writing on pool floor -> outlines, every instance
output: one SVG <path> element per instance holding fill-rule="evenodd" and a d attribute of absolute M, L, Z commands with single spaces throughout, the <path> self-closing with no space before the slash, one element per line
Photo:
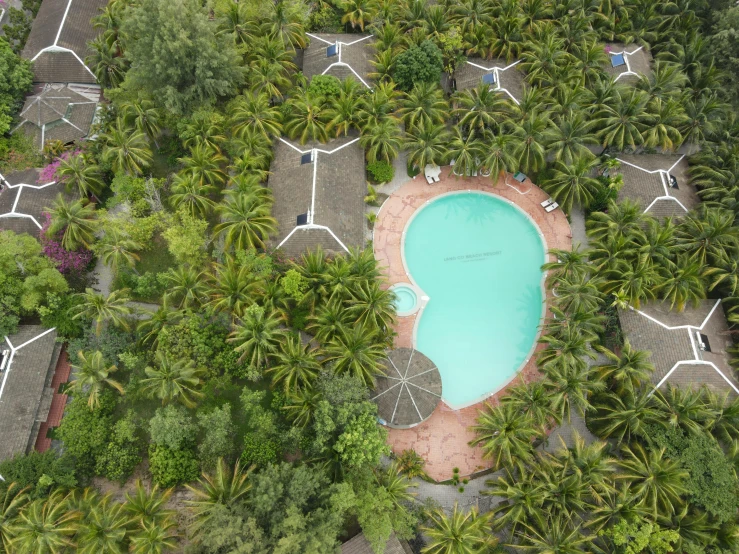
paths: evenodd
<path fill-rule="evenodd" d="M 455 256 L 447 257 L 443 259 L 444 262 L 457 261 L 461 261 L 465 262 L 470 261 L 475 261 L 494 256 L 499 255 L 503 252 L 499 250 L 497 251 L 493 251 L 478 253 Z"/>

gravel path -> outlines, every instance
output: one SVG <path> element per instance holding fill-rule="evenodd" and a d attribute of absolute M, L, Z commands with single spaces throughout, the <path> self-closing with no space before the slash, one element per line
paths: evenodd
<path fill-rule="evenodd" d="M 572 212 L 570 215 L 570 223 L 572 234 L 573 249 L 578 242 L 583 250 L 589 248 L 589 243 L 585 229 L 585 216 L 583 210 L 580 208 L 573 208 Z"/>

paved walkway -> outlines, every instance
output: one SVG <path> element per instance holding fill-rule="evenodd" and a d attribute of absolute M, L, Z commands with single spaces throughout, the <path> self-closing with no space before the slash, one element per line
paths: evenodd
<path fill-rule="evenodd" d="M 583 210 L 580 208 L 573 208 L 570 217 L 571 221 L 570 222 L 572 233 L 572 239 L 573 247 L 579 243 L 581 246 L 581 250 L 586 250 L 589 246 L 589 241 L 586 234 L 585 217 Z"/>
<path fill-rule="evenodd" d="M 50 386 L 54 391 L 48 416 L 45 422 L 41 423 L 35 444 L 35 450 L 42 453 L 52 447 L 52 439 L 46 436 L 50 428 L 55 428 L 60 425 L 64 412 L 68 396 L 64 394 L 59 393 L 59 387 L 63 384 L 68 382 L 70 377 L 71 369 L 66 350 L 66 346 L 64 346 L 58 359 L 52 381 Z"/>
<path fill-rule="evenodd" d="M 441 182 L 429 185 L 421 178 L 409 180 L 392 193 L 380 210 L 374 232 L 374 253 L 384 270 L 389 285 L 401 282 L 410 282 L 404 268 L 401 256 L 402 232 L 413 213 L 431 199 L 444 193 L 466 190 L 477 190 L 491 193 L 511 201 L 528 213 L 539 227 L 548 248 L 570 249 L 571 245 L 571 231 L 564 213 L 558 210 L 547 214 L 539 204 L 549 197 L 545 192 L 527 182 L 520 190 L 505 184 L 503 178 L 493 187 L 490 179 L 482 177 L 458 178 L 450 175 L 450 168 L 443 168 Z M 406 449 L 413 449 L 426 460 L 426 470 L 429 476 L 438 481 L 451 479 L 453 467 L 458 467 L 463 476 L 490 468 L 489 462 L 483 459 L 481 449 L 470 447 L 468 443 L 475 437 L 468 427 L 473 425 L 479 411 L 483 406 L 482 402 L 461 410 L 453 410 L 442 401 L 429 419 L 417 427 L 402 430 L 390 429 L 389 440 L 392 450 L 398 453 Z M 411 347 L 415 316 L 399 318 L 395 330 L 397 334 L 395 347 Z M 527 382 L 541 378 L 533 356 L 520 372 L 520 377 Z M 505 388 L 487 399 L 495 405 Z"/>

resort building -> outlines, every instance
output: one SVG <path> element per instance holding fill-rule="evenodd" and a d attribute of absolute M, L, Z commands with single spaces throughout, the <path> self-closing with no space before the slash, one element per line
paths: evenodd
<path fill-rule="evenodd" d="M 630 308 L 618 312 L 624 336 L 634 348 L 651 352 L 651 361 L 656 368 L 651 378 L 656 389 L 666 388 L 667 384 L 698 387 L 705 385 L 716 391 L 727 392 L 733 396 L 739 393 L 739 383 L 729 362 L 727 350 L 732 344 L 727 322 L 720 300 L 703 300 L 697 307 L 689 306 L 682 312 L 670 311 L 666 304 L 653 302 L 643 305 L 640 309 Z"/>
<path fill-rule="evenodd" d="M 486 60 L 472 57 L 458 67 L 453 76 L 453 85 L 456 90 L 464 90 L 476 87 L 481 83 L 488 84 L 493 89 L 505 94 L 518 105 L 522 97 L 524 88 L 524 73 L 516 67 L 521 61 L 509 63 L 501 59 Z"/>
<path fill-rule="evenodd" d="M 332 75 L 341 80 L 351 76 L 366 87 L 371 89 L 371 80 L 369 76 L 373 69 L 371 62 L 375 56 L 374 39 L 373 35 L 367 34 L 362 35 L 352 34 L 315 34 L 307 33 L 311 40 L 308 46 L 303 53 L 302 71 L 309 81 L 314 75 Z"/>
<path fill-rule="evenodd" d="M 0 174 L 0 230 L 11 230 L 17 233 L 27 233 L 37 238 L 44 222 L 43 215 L 44 209 L 50 206 L 59 193 L 64 193 L 64 186 L 55 182 L 37 184 L 39 173 L 38 168 L 9 174 L 4 178 Z"/>
<path fill-rule="evenodd" d="M 652 56 L 644 46 L 631 45 L 627 46 L 621 43 L 609 43 L 605 45 L 605 49 L 609 57 L 609 63 L 605 66 L 605 71 L 612 76 L 616 81 L 635 82 L 638 78 L 649 74 L 651 70 L 651 66 Z"/>
<path fill-rule="evenodd" d="M 23 57 L 33 62 L 34 83 L 57 83 L 72 84 L 86 88 L 93 86 L 99 91 L 94 73 L 85 63 L 85 58 L 92 52 L 86 43 L 98 37 L 99 30 L 93 27 L 91 20 L 107 5 L 107 0 L 43 0 L 22 53 Z"/>
<path fill-rule="evenodd" d="M 27 97 L 25 104 L 20 114 L 21 122 L 14 131 L 21 130 L 26 134 L 32 137 L 35 145 L 41 150 L 47 141 L 57 140 L 67 144 L 84 139 L 88 136 L 97 111 L 97 102 L 76 92 L 67 86 L 58 84 L 44 84 L 39 93 Z"/>
<path fill-rule="evenodd" d="M 341 545 L 341 554 L 373 554 L 375 552 L 370 543 L 362 533 L 361 533 Z M 412 550 L 406 541 L 399 540 L 393 532 L 388 540 L 384 550 L 384 554 L 412 554 Z"/>
<path fill-rule="evenodd" d="M 56 394 L 58 380 L 66 381 L 69 375 L 69 367 L 64 356 L 60 357 L 62 345 L 56 341 L 57 335 L 55 329 L 46 329 L 36 325 L 21 325 L 17 333 L 5 337 L 0 346 L 0 428 L 0 461 L 29 452 L 36 447 L 41 451 L 49 447 L 51 441 L 45 437 L 50 421 L 57 426 L 63 413 L 65 397 Z"/>
<path fill-rule="evenodd" d="M 618 201 L 627 198 L 638 201 L 643 207 L 645 212 L 659 218 L 666 217 L 681 217 L 701 203 L 695 188 L 690 182 L 688 175 L 689 164 L 684 156 L 654 154 L 649 155 L 621 155 L 617 158 L 621 165 L 617 172 L 623 176 L 623 186 L 619 192 Z"/>
<path fill-rule="evenodd" d="M 272 243 L 272 247 L 279 248 L 291 257 L 298 256 L 307 250 L 321 247 L 326 251 L 337 253 L 348 252 L 349 247 L 362 247 L 365 241 L 366 224 L 364 198 L 367 191 L 364 151 L 360 146 L 358 137 L 348 136 L 332 140 L 328 144 L 312 143 L 304 145 L 281 138 L 275 144 L 268 185 L 274 196 L 273 214 L 278 224 L 278 232 Z"/>

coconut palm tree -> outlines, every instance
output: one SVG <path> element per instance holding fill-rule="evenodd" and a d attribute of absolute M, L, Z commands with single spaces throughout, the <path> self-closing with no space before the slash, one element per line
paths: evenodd
<path fill-rule="evenodd" d="M 203 187 L 210 186 L 221 186 L 227 181 L 227 176 L 222 167 L 227 161 L 226 157 L 217 151 L 204 144 L 199 144 L 190 149 L 190 155 L 177 160 L 183 165 L 183 174 L 192 176 L 193 180 Z"/>
<path fill-rule="evenodd" d="M 249 90 L 258 94 L 265 94 L 270 98 L 275 98 L 282 100 L 284 97 L 283 93 L 291 84 L 289 76 L 289 70 L 285 67 L 284 63 L 277 62 L 263 57 L 256 57 L 249 65 L 249 72 L 247 75 L 247 83 Z"/>
<path fill-rule="evenodd" d="M 450 159 L 454 161 L 454 165 L 453 172 L 455 176 L 462 176 L 475 174 L 480 166 L 486 149 L 483 141 L 478 140 L 475 132 L 471 130 L 466 133 L 462 132 L 459 127 L 455 126 L 451 140 L 449 144 L 447 154 Z"/>
<path fill-rule="evenodd" d="M 181 210 L 189 214 L 194 217 L 204 217 L 217 205 L 207 196 L 214 193 L 217 189 L 209 185 L 201 185 L 196 175 L 183 172 L 175 175 L 172 184 L 171 194 L 169 200 L 171 206 L 176 210 Z"/>
<path fill-rule="evenodd" d="M 404 94 L 397 113 L 407 128 L 418 126 L 443 124 L 449 118 L 448 105 L 444 98 L 443 92 L 436 83 L 419 82 L 415 84 L 412 90 Z"/>
<path fill-rule="evenodd" d="M 512 533 L 516 532 L 518 525 L 522 522 L 530 520 L 540 510 L 544 500 L 544 489 L 539 480 L 534 478 L 533 473 L 529 472 L 519 475 L 506 469 L 502 476 L 498 476 L 497 479 L 489 479 L 484 483 L 488 488 L 482 491 L 482 495 L 486 495 L 504 498 L 504 502 L 499 503 L 493 510 L 496 518 L 493 522 L 496 528 L 501 529 L 510 524 Z"/>
<path fill-rule="evenodd" d="M 218 20 L 218 29 L 217 34 L 232 34 L 235 38 L 238 45 L 246 45 L 256 37 L 260 32 L 257 22 L 251 15 L 248 8 L 245 4 L 234 1 L 230 1 L 220 13 Z"/>
<path fill-rule="evenodd" d="M 668 458 L 665 454 L 665 448 L 650 448 L 648 452 L 641 444 L 635 443 L 630 446 L 622 446 L 623 458 L 618 464 L 620 470 L 616 475 L 616 479 L 628 482 L 630 492 L 634 494 L 636 500 L 648 508 L 654 518 L 659 514 L 673 514 L 681 508 L 684 502 L 681 496 L 687 492 L 685 484 L 688 474 L 681 466 L 679 461 Z"/>
<path fill-rule="evenodd" d="M 696 308 L 706 295 L 704 271 L 699 261 L 689 258 L 685 255 L 678 255 L 674 267 L 667 272 L 659 290 L 663 299 L 670 302 L 670 309 L 675 309 L 679 312 L 683 311 L 688 302 Z"/>
<path fill-rule="evenodd" d="M 35 500 L 26 505 L 19 514 L 15 524 L 14 535 L 11 541 L 11 552 L 22 552 L 32 554 L 43 554 L 62 551 L 75 548 L 73 537 L 78 528 L 79 512 L 68 509 L 68 498 L 59 491 L 54 491 L 47 497 Z"/>
<path fill-rule="evenodd" d="M 651 397 L 651 387 L 637 389 L 634 393 L 625 392 L 621 394 L 609 393 L 597 396 L 593 402 L 596 412 L 589 421 L 594 432 L 602 439 L 613 438 L 618 444 L 643 435 L 650 424 L 662 424 L 660 412 L 655 409 L 654 401 Z"/>
<path fill-rule="evenodd" d="M 246 494 L 251 490 L 251 484 L 248 479 L 253 468 L 242 469 L 238 460 L 233 468 L 229 468 L 223 459 L 219 459 L 213 474 L 203 473 L 196 486 L 185 485 L 194 495 L 194 500 L 188 501 L 188 505 L 192 510 L 195 516 L 195 521 L 193 525 L 193 530 L 196 534 L 204 527 L 208 525 L 213 516 L 215 509 L 220 506 L 230 507 L 244 501 Z"/>
<path fill-rule="evenodd" d="M 111 225 L 105 232 L 104 236 L 95 246 L 95 251 L 105 265 L 109 266 L 116 274 L 121 267 L 127 267 L 132 268 L 140 258 L 136 251 L 143 250 L 143 245 L 121 231 L 118 227 Z"/>
<path fill-rule="evenodd" d="M 159 335 L 166 327 L 182 317 L 182 313 L 172 310 L 168 304 L 166 297 L 162 304 L 154 311 L 148 311 L 144 312 L 148 316 L 137 323 L 136 329 L 140 337 L 139 342 L 142 345 L 148 345 L 152 348 L 157 347 Z"/>
<path fill-rule="evenodd" d="M 89 49 L 91 53 L 85 59 L 86 67 L 91 67 L 92 71 L 101 87 L 105 89 L 118 88 L 125 78 L 126 73 L 128 69 L 128 64 L 125 57 L 118 55 L 119 46 L 116 42 L 110 43 L 103 35 L 88 42 Z"/>
<path fill-rule="evenodd" d="M 633 89 L 629 92 L 614 91 L 613 103 L 604 106 L 596 115 L 596 126 L 600 129 L 599 133 L 603 147 L 612 147 L 622 151 L 628 148 L 635 148 L 643 143 L 643 133 L 647 127 L 647 110 L 648 96 L 642 91 Z"/>
<path fill-rule="evenodd" d="M 586 209 L 591 205 L 601 186 L 597 178 L 593 177 L 593 170 L 597 162 L 587 157 L 578 157 L 573 163 L 557 162 L 551 178 L 542 183 L 542 188 L 553 196 L 565 212 L 570 213 L 574 206 Z"/>
<path fill-rule="evenodd" d="M 151 100 L 143 99 L 136 99 L 129 102 L 123 103 L 120 108 L 123 120 L 126 125 L 135 127 L 138 131 L 142 132 L 151 140 L 156 144 L 156 138 L 160 135 L 163 115 Z"/>
<path fill-rule="evenodd" d="M 532 422 L 544 432 L 554 423 L 559 423 L 559 413 L 554 410 L 551 403 L 548 391 L 543 381 L 537 381 L 532 383 L 528 383 L 523 382 L 508 389 L 506 396 L 502 398 L 501 403 L 511 405 L 521 413 L 531 418 Z"/>
<path fill-rule="evenodd" d="M 179 133 L 185 148 L 193 149 L 198 146 L 204 147 L 212 152 L 221 153 L 221 147 L 226 141 L 226 137 L 223 130 L 223 118 L 219 115 L 208 113 L 200 113 L 196 112 L 193 116 L 184 122 Z"/>
<path fill-rule="evenodd" d="M 650 518 L 650 514 L 648 509 L 644 505 L 637 502 L 634 496 L 629 490 L 626 484 L 622 484 L 620 488 L 604 495 L 600 503 L 595 503 L 590 509 L 591 518 L 588 522 L 588 526 L 593 532 L 597 533 L 604 529 L 622 521 L 639 521 Z"/>
<path fill-rule="evenodd" d="M 327 131 L 334 131 L 337 138 L 342 135 L 346 136 L 351 130 L 360 128 L 361 120 L 359 113 L 359 108 L 361 100 L 360 95 L 360 85 L 352 78 L 348 78 L 341 82 L 341 86 L 339 96 L 333 100 L 326 114 L 328 120 L 327 127 Z"/>
<path fill-rule="evenodd" d="M 279 108 L 271 105 L 269 97 L 264 93 L 256 94 L 252 92 L 245 92 L 243 96 L 238 97 L 230 106 L 229 115 L 233 134 L 238 137 L 243 137 L 247 130 L 255 131 L 260 135 L 270 140 L 274 137 L 280 136 L 282 129 Z"/>
<path fill-rule="evenodd" d="M 607 358 L 609 363 L 594 367 L 600 381 L 612 383 L 611 387 L 618 395 L 627 392 L 634 395 L 641 385 L 648 382 L 655 366 L 650 362 L 651 353 L 647 351 L 635 350 L 627 339 L 623 346 L 618 354 L 604 348 L 599 348 L 599 352 Z"/>
<path fill-rule="evenodd" d="M 315 350 L 308 344 L 303 345 L 299 335 L 292 333 L 287 335 L 286 339 L 280 344 L 280 348 L 274 356 L 274 365 L 266 371 L 272 374 L 273 385 L 283 385 L 286 392 L 294 392 L 302 388 L 309 388 L 317 377 L 321 369 L 321 365 L 318 361 Z"/>
<path fill-rule="evenodd" d="M 440 507 L 428 513 L 429 524 L 421 528 L 424 534 L 429 537 L 429 542 L 422 550 L 423 554 L 471 554 L 487 552 L 497 544 L 497 539 L 491 534 L 491 514 L 479 514 L 477 508 L 473 506 L 467 513 L 455 503 L 452 513 L 448 515 Z"/>
<path fill-rule="evenodd" d="M 503 404 L 494 407 L 486 402 L 484 409 L 479 411 L 476 424 L 472 427 L 477 437 L 469 442 L 473 446 L 481 446 L 485 459 L 492 459 L 494 468 L 520 469 L 533 458 L 533 441 L 541 435 L 541 429 L 530 416 L 523 415 L 510 403 Z"/>
<path fill-rule="evenodd" d="M 95 321 L 96 335 L 100 335 L 104 324 L 110 321 L 114 326 L 128 329 L 128 324 L 124 318 L 131 314 L 131 309 L 126 305 L 129 301 L 128 294 L 128 289 L 122 289 L 111 292 L 107 297 L 97 293 L 91 288 L 86 288 L 85 293 L 79 293 L 75 296 L 81 301 L 78 305 L 71 309 L 73 315 L 72 319 L 76 319 L 83 318 Z"/>
<path fill-rule="evenodd" d="M 326 142 L 328 138 L 327 131 L 327 125 L 329 121 L 329 115 L 325 109 L 325 103 L 323 97 L 315 97 L 309 94 L 290 99 L 286 104 L 288 110 L 285 120 L 284 130 L 290 139 L 299 139 L 300 145 L 310 141 Z"/>
<path fill-rule="evenodd" d="M 592 379 L 593 370 L 588 365 L 582 362 L 565 362 L 553 360 L 545 369 L 546 376 L 545 385 L 549 391 L 552 408 L 557 413 L 560 420 L 570 422 L 573 408 L 582 416 L 593 410 L 592 396 L 604 388 L 604 383 Z"/>
<path fill-rule="evenodd" d="M 654 402 L 656 409 L 660 410 L 663 424 L 672 428 L 677 428 L 695 436 L 705 433 L 706 429 L 719 416 L 719 412 L 712 407 L 703 391 L 690 388 L 678 388 L 669 383 L 666 389 L 657 389 L 654 394 Z"/>
<path fill-rule="evenodd" d="M 152 153 L 144 132 L 137 129 L 131 129 L 125 123 L 122 118 L 118 118 L 113 126 L 100 136 L 100 140 L 104 145 L 103 158 L 106 162 L 111 164 L 112 168 L 115 173 L 123 172 L 132 175 L 141 175 L 145 169 L 149 167 L 153 160 Z"/>
<path fill-rule="evenodd" d="M 642 301 L 650 301 L 656 299 L 657 286 L 662 278 L 653 260 L 645 257 L 640 257 L 635 263 L 621 267 L 615 267 L 607 270 L 601 289 L 606 294 L 614 294 L 635 308 L 640 309 Z"/>
<path fill-rule="evenodd" d="M 241 317 L 250 306 L 254 304 L 261 291 L 260 283 L 246 265 L 237 263 L 232 257 L 227 256 L 224 264 L 215 264 L 214 271 L 209 283 L 210 305 L 214 310 L 230 312 L 235 317 Z"/>
<path fill-rule="evenodd" d="M 267 366 L 270 358 L 276 354 L 280 345 L 284 341 L 285 332 L 281 327 L 281 320 L 275 312 L 267 313 L 263 310 L 247 310 L 229 337 L 228 342 L 236 345 L 235 351 L 240 354 L 239 362 L 247 361 L 251 368 L 261 369 Z"/>
<path fill-rule="evenodd" d="M 557 307 L 565 312 L 571 313 L 580 312 L 594 312 L 598 310 L 602 307 L 604 301 L 601 293 L 598 288 L 599 280 L 587 274 L 577 274 L 559 279 L 555 291 L 555 302 Z"/>
<path fill-rule="evenodd" d="M 348 315 L 355 319 L 355 324 L 362 325 L 382 331 L 386 331 L 391 328 L 395 321 L 394 294 L 388 290 L 383 290 L 377 281 L 360 282 L 349 290 L 351 296 L 348 300 Z"/>
<path fill-rule="evenodd" d="M 696 99 L 686 98 L 682 104 L 685 111 L 685 123 L 679 128 L 683 136 L 684 142 L 695 145 L 702 143 L 709 136 L 714 133 L 722 117 L 725 112 L 724 107 L 719 101 L 715 92 L 702 94 Z"/>
<path fill-rule="evenodd" d="M 453 115 L 459 119 L 458 125 L 463 128 L 472 130 L 478 133 L 488 131 L 499 132 L 499 122 L 510 115 L 511 111 L 509 103 L 499 92 L 492 89 L 488 84 L 480 83 L 477 87 L 463 90 L 455 93 L 454 100 L 458 107 L 454 109 Z"/>
<path fill-rule="evenodd" d="M 263 31 L 267 30 L 266 34 L 278 37 L 282 40 L 284 47 L 299 48 L 304 49 L 307 45 L 305 31 L 306 15 L 302 7 L 283 0 L 280 0 L 269 5 L 267 19 L 263 25 Z"/>
<path fill-rule="evenodd" d="M 380 121 L 366 126 L 362 131 L 359 143 L 366 151 L 366 157 L 369 162 L 384 161 L 391 164 L 397 157 L 401 148 L 402 142 L 402 133 L 398 127 L 397 122 L 391 119 L 385 118 Z"/>
<path fill-rule="evenodd" d="M 166 301 L 175 301 L 177 309 L 185 309 L 202 304 L 207 297 L 208 289 L 205 272 L 199 272 L 193 267 L 178 266 L 170 269 L 162 275 L 167 285 L 167 291 L 164 296 Z"/>
<path fill-rule="evenodd" d="M 546 144 L 550 142 L 552 135 L 548 118 L 535 110 L 525 116 L 520 124 L 511 123 L 512 152 L 521 171 L 528 173 L 538 171 L 546 165 Z"/>
<path fill-rule="evenodd" d="M 367 23 L 371 22 L 374 16 L 373 4 L 371 0 L 347 0 L 342 4 L 342 8 L 345 12 L 341 20 L 344 25 L 350 24 L 353 29 L 359 28 L 363 33 Z"/>
<path fill-rule="evenodd" d="M 593 123 L 585 118 L 583 114 L 579 112 L 561 119 L 558 123 L 553 123 L 549 141 L 547 145 L 548 155 L 553 156 L 554 161 L 567 165 L 594 158 L 593 154 L 587 146 L 597 145 L 598 141 L 591 132 Z"/>
<path fill-rule="evenodd" d="M 80 521 L 77 536 L 78 547 L 77 552 L 85 554 L 96 554 L 102 552 L 121 552 L 123 548 L 123 543 L 127 533 L 128 516 L 124 512 L 122 504 L 112 501 L 112 495 L 109 493 L 87 506 Z"/>
<path fill-rule="evenodd" d="M 66 159 L 62 158 L 56 173 L 64 184 L 67 191 L 76 190 L 81 198 L 85 198 L 93 194 L 100 194 L 105 185 L 101 179 L 99 167 L 93 164 L 89 163 L 83 154 L 77 154 Z"/>
<path fill-rule="evenodd" d="M 446 156 L 446 147 L 450 139 L 450 135 L 445 126 L 426 122 L 420 126 L 407 129 L 404 147 L 408 152 L 408 163 L 422 169 L 428 164 L 437 165 L 444 161 Z"/>
<path fill-rule="evenodd" d="M 198 390 L 202 384 L 201 376 L 205 373 L 202 368 L 197 368 L 194 360 L 172 360 L 169 355 L 158 350 L 156 354 L 156 365 L 145 367 L 146 379 L 141 380 L 142 391 L 152 397 L 156 397 L 162 400 L 162 404 L 166 405 L 174 401 L 178 401 L 189 408 L 195 407 L 198 399 L 204 397 L 203 393 Z"/>
<path fill-rule="evenodd" d="M 11 552 L 11 542 L 15 532 L 15 524 L 19 514 L 29 502 L 28 488 L 23 488 L 15 482 L 8 484 L 4 491 L 0 505 L 0 552 Z"/>
<path fill-rule="evenodd" d="M 157 525 L 170 519 L 175 516 L 176 512 L 165 507 L 172 494 L 173 489 L 159 490 L 159 486 L 155 484 L 149 487 L 148 491 L 140 479 L 137 479 L 135 485 L 135 491 L 125 493 L 126 501 L 124 504 L 124 508 L 133 522 L 139 525 L 143 525 L 145 523 Z"/>
<path fill-rule="evenodd" d="M 108 376 L 119 369 L 114 365 L 107 367 L 101 351 L 86 353 L 80 350 L 77 354 L 80 364 L 72 364 L 73 378 L 68 389 L 75 394 L 86 394 L 88 398 L 88 405 L 91 410 L 100 406 L 100 395 L 106 385 L 112 387 L 124 395 L 124 390 L 122 384 Z"/>
<path fill-rule="evenodd" d="M 510 136 L 504 135 L 499 135 L 495 136 L 490 132 L 486 132 L 483 141 L 486 145 L 486 151 L 481 165 L 484 172 L 489 172 L 491 180 L 494 185 L 498 183 L 499 179 L 507 173 L 511 173 L 518 168 L 518 161 L 514 154 L 515 142 Z"/>
<path fill-rule="evenodd" d="M 577 244 L 572 250 L 552 249 L 549 250 L 549 256 L 555 260 L 542 265 L 541 270 L 547 272 L 547 277 L 549 285 L 562 281 L 587 275 L 589 270 L 587 254 L 580 250 L 581 245 Z"/>
<path fill-rule="evenodd" d="M 651 217 L 645 214 L 639 203 L 626 199 L 618 203 L 611 200 L 608 206 L 607 212 L 593 212 L 586 224 L 588 236 L 591 240 L 601 240 L 609 236 L 614 237 L 631 235 L 637 233 L 647 222 Z"/>
<path fill-rule="evenodd" d="M 644 146 L 648 148 L 660 148 L 664 150 L 674 150 L 682 144 L 683 138 L 679 129 L 684 125 L 685 115 L 679 99 L 671 98 L 664 100 L 656 98 L 650 102 L 648 114 L 646 118 L 647 125 L 642 134 L 644 141 Z"/>
<path fill-rule="evenodd" d="M 85 200 L 77 200 L 69 203 L 60 192 L 51 207 L 43 210 L 49 213 L 51 220 L 46 234 L 51 237 L 62 231 L 61 245 L 68 251 L 73 251 L 80 247 L 90 248 L 94 241 L 99 222 L 96 218 L 95 206 Z"/>
<path fill-rule="evenodd" d="M 344 306 L 339 302 L 328 302 L 319 306 L 314 314 L 310 318 L 306 330 L 313 335 L 318 342 L 323 345 L 328 343 L 337 335 L 346 332 L 351 323 L 351 321 Z"/>
<path fill-rule="evenodd" d="M 348 374 L 360 380 L 368 387 L 374 386 L 376 376 L 384 373 L 384 367 L 382 361 L 385 357 L 385 349 L 386 345 L 377 331 L 363 324 L 357 324 L 336 334 L 323 348 L 324 361 L 336 373 L 341 375 Z"/>
<path fill-rule="evenodd" d="M 587 533 L 571 519 L 564 515 L 551 516 L 547 518 L 539 512 L 533 519 L 533 523 L 523 523 L 522 528 L 517 534 L 521 544 L 520 549 L 526 551 L 543 553 L 576 554 L 587 552 L 591 552 L 590 547 L 591 542 L 595 539 L 595 535 Z"/>
<path fill-rule="evenodd" d="M 708 264 L 712 264 L 716 261 L 730 258 L 739 246 L 739 228 L 735 227 L 735 214 L 727 210 L 705 207 L 687 215 L 676 230 L 677 244 L 678 248 L 685 251 L 702 266 Z"/>
<path fill-rule="evenodd" d="M 259 248 L 264 248 L 266 239 L 277 230 L 277 222 L 270 214 L 271 202 L 268 202 L 254 194 L 238 192 L 228 196 L 225 202 L 218 207 L 222 222 L 214 227 L 214 235 L 224 235 L 226 248 L 233 247 L 240 250 Z"/>

